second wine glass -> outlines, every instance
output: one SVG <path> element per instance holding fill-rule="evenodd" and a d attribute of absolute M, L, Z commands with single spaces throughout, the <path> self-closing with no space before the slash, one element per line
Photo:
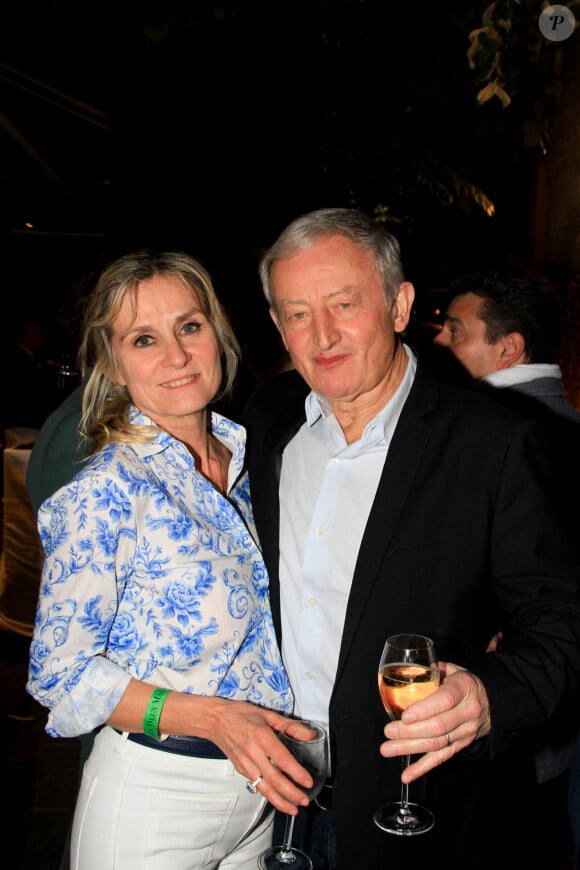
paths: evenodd
<path fill-rule="evenodd" d="M 315 733 L 311 739 L 299 740 L 286 733 L 284 728 L 278 732 L 279 739 L 309 773 L 314 781 L 312 787 L 307 789 L 297 784 L 307 795 L 311 799 L 317 796 L 324 784 L 327 775 L 329 751 L 328 738 L 326 728 L 319 722 L 303 719 L 293 720 L 305 725 Z M 275 845 L 266 850 L 258 857 L 258 870 L 312 870 L 313 865 L 308 855 L 292 846 L 292 838 L 295 816 L 287 815 L 283 845 Z"/>
<path fill-rule="evenodd" d="M 414 634 L 391 635 L 386 641 L 379 664 L 378 681 L 380 696 L 387 713 L 392 720 L 400 719 L 404 710 L 413 703 L 435 692 L 439 685 L 440 679 L 433 640 L 425 636 Z M 425 833 L 434 826 L 434 818 L 429 809 L 408 801 L 408 784 L 402 783 L 400 801 L 384 805 L 375 811 L 374 820 L 377 826 L 386 832 L 402 836 L 410 836 Z M 403 771 L 409 764 L 411 759 L 409 755 L 403 757 Z"/>

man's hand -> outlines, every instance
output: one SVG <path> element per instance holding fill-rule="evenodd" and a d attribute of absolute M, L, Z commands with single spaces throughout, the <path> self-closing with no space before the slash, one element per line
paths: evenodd
<path fill-rule="evenodd" d="M 387 758 L 406 755 L 422 755 L 413 763 L 403 772 L 402 781 L 409 783 L 448 760 L 457 752 L 467 747 L 474 741 L 489 734 L 491 727 L 488 698 L 483 684 L 474 674 L 451 663 L 438 662 L 443 679 L 437 691 L 426 698 L 413 704 L 404 711 L 401 720 L 389 722 L 385 728 L 385 736 L 389 739 L 379 747 L 381 754 Z"/>

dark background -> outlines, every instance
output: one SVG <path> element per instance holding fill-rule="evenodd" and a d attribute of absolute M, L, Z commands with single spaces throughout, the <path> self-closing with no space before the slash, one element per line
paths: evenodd
<path fill-rule="evenodd" d="M 355 206 L 385 221 L 401 240 L 407 277 L 416 284 L 419 306 L 432 307 L 433 293 L 464 269 L 514 262 L 533 266 L 533 208 L 543 125 L 549 124 L 572 44 L 537 43 L 540 3 L 498 3 L 515 15 L 502 61 L 513 103 L 505 110 L 497 98 L 479 106 L 480 70 L 468 67 L 469 32 L 480 26 L 487 3 L 441 0 L 437 3 L 395 4 L 380 0 L 165 2 L 79 4 L 77 0 L 35 0 L 27 4 L 5 4 L 0 25 L 0 248 L 7 316 L 34 305 L 56 320 L 65 320 L 95 273 L 114 255 L 145 245 L 185 249 L 207 264 L 239 330 L 268 329 L 256 268 L 259 252 L 300 212 L 327 205 Z M 493 218 L 484 208 L 493 201 Z"/>
<path fill-rule="evenodd" d="M 75 303 L 110 257 L 144 245 L 185 249 L 208 265 L 252 363 L 276 358 L 275 330 L 269 322 L 256 271 L 258 256 L 289 220 L 305 210 L 330 205 L 355 206 L 382 220 L 400 237 L 407 274 L 418 291 L 416 319 L 433 319 L 450 280 L 464 269 L 515 261 L 566 278 L 569 271 L 565 237 L 546 206 L 544 174 L 559 110 L 568 92 L 570 63 L 580 55 L 579 33 L 563 44 L 549 44 L 537 37 L 541 2 L 496 2 L 496 15 L 511 23 L 498 59 L 512 103 L 504 109 L 496 97 L 479 106 L 477 97 L 495 50 L 492 44 L 476 69 L 468 66 L 469 34 L 482 26 L 488 0 L 445 0 L 397 3 L 386 0 L 160 0 L 153 2 L 54 0 L 5 0 L 0 9 L 0 282 L 4 345 L 15 340 L 15 322 L 24 314 L 36 313 L 52 324 L 50 353 L 58 360 L 74 339 Z M 44 733 L 45 713 L 24 693 L 29 638 L 0 631 L 0 755 L 10 796 L 4 808 L 6 861 L 13 867 L 58 868 L 76 792 L 78 742 L 53 740 Z M 568 308 L 573 314 L 567 349 L 568 382 L 580 408 L 580 282 Z M 550 196 L 568 210 L 578 209 L 578 177 L 564 175 Z M 545 243 L 542 220 L 562 239 L 563 255 L 552 257 Z M 4 366 L 6 390 L 15 391 L 9 359 Z M 572 140 L 570 163 L 578 170 L 579 139 Z M 577 129 L 577 106 L 570 122 Z M 484 209 L 492 201 L 493 218 Z"/>

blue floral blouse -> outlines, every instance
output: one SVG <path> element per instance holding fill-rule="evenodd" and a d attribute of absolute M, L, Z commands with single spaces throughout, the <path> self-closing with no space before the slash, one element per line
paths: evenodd
<path fill-rule="evenodd" d="M 196 470 L 194 459 L 183 444 L 161 429 L 153 442 L 109 445 L 93 455 L 73 479 L 44 502 L 38 514 L 38 525 L 45 556 L 30 654 L 27 691 L 50 711 L 45 732 L 54 737 L 70 737 L 89 732 L 109 718 L 132 677 L 159 686 L 188 693 L 244 700 L 288 713 L 292 711 L 293 698 L 277 643 L 270 610 L 267 572 L 256 540 L 247 475 L 242 473 L 245 445 L 245 429 L 213 411 L 213 433 L 231 450 L 227 499 Z M 133 409 L 132 420 L 152 426 L 148 417 Z"/>

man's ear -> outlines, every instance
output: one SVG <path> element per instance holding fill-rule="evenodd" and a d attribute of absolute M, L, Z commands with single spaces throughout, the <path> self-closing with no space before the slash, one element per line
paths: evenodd
<path fill-rule="evenodd" d="M 504 336 L 500 339 L 501 351 L 498 361 L 498 368 L 503 369 L 515 366 L 526 362 L 526 353 L 525 340 L 522 334 L 518 332 L 511 332 Z"/>
<path fill-rule="evenodd" d="M 285 348 L 288 352 L 288 347 L 282 330 L 280 324 L 277 314 L 274 308 L 270 306 L 269 312 L 272 319 L 282 339 Z"/>
<path fill-rule="evenodd" d="M 395 300 L 391 308 L 395 332 L 400 333 L 406 329 L 410 318 L 415 295 L 414 286 L 409 281 L 404 281 L 399 286 Z"/>

